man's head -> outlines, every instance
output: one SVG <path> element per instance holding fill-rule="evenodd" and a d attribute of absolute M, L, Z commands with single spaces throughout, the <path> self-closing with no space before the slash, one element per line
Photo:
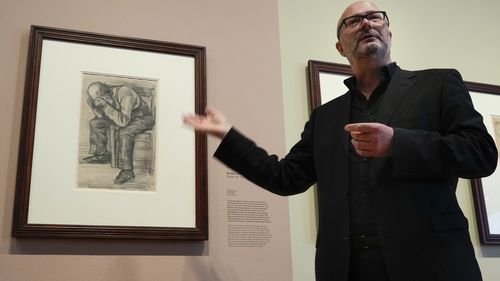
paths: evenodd
<path fill-rule="evenodd" d="M 111 87 L 101 82 L 92 82 L 88 87 L 87 92 L 89 96 L 93 101 L 97 98 L 101 98 L 108 97 L 112 96 L 112 91 Z"/>
<path fill-rule="evenodd" d="M 379 10 L 377 6 L 371 2 L 361 1 L 352 4 L 345 9 L 338 22 L 337 31 L 338 42 L 336 43 L 336 47 L 340 54 L 348 59 L 352 63 L 353 60 L 371 57 L 382 60 L 385 64 L 390 62 L 390 50 L 392 34 L 389 30 L 389 21 L 385 12 Z"/>

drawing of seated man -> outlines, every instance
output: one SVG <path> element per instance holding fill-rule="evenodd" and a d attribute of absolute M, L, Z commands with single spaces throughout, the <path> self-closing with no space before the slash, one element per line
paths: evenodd
<path fill-rule="evenodd" d="M 113 140 L 108 140 L 107 132 L 112 125 L 119 128 L 116 139 L 117 151 L 117 166 L 120 170 L 114 181 L 115 184 L 123 184 L 131 181 L 135 179 L 135 175 L 133 169 L 133 156 L 134 140 L 135 136 L 145 131 L 153 128 L 155 121 L 152 113 L 147 103 L 131 87 L 124 85 L 110 85 L 100 82 L 94 82 L 89 85 L 87 89 L 87 103 L 95 116 L 89 123 L 90 127 L 90 145 L 96 148 L 92 155 L 83 158 L 85 163 L 111 163 L 111 155 L 107 148 L 108 141 L 115 141 Z"/>

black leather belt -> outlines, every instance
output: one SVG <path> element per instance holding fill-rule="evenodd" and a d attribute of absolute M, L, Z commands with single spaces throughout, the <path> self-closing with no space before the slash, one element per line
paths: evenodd
<path fill-rule="evenodd" d="M 380 241 L 378 236 L 368 236 L 362 235 L 360 236 L 353 236 L 351 239 L 352 246 L 356 249 L 361 249 L 366 250 L 380 247 Z"/>

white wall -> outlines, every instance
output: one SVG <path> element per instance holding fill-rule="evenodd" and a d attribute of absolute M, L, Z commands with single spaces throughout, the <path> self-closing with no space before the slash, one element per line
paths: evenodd
<path fill-rule="evenodd" d="M 500 85 L 500 58 L 497 52 L 500 50 L 500 35 L 497 29 L 500 25 L 500 2 L 496 0 L 480 0 L 476 1 L 454 0 L 432 1 L 428 0 L 414 1 L 380 0 L 375 2 L 379 8 L 388 12 L 393 34 L 392 57 L 401 67 L 412 70 L 435 67 L 444 68 L 456 68 L 462 73 L 464 80 L 491 84 Z M 283 91 L 287 148 L 291 147 L 298 139 L 308 115 L 306 70 L 307 61 L 311 59 L 347 64 L 346 60 L 335 51 L 336 35 L 336 23 L 343 10 L 354 1 L 336 0 L 310 0 L 306 1 L 280 0 L 279 4 L 283 79 Z M 294 281 L 309 281 L 314 279 L 314 244 L 316 227 L 315 218 L 314 192 L 311 190 L 304 194 L 290 199 L 293 256 L 294 260 Z M 470 185 L 468 181 L 460 180 L 457 193 L 461 206 L 469 220 L 470 230 L 476 253 L 485 281 L 500 281 L 500 246 L 482 246 L 479 241 Z"/>

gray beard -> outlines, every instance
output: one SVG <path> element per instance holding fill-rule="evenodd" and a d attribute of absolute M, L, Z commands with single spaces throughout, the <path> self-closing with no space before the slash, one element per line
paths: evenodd
<path fill-rule="evenodd" d="M 384 55 L 388 53 L 389 48 L 387 44 L 383 44 L 379 47 L 380 46 L 373 44 L 369 44 L 365 49 L 361 50 L 359 48 L 359 44 L 354 52 L 354 56 L 358 58 L 361 58 L 373 55 Z"/>

